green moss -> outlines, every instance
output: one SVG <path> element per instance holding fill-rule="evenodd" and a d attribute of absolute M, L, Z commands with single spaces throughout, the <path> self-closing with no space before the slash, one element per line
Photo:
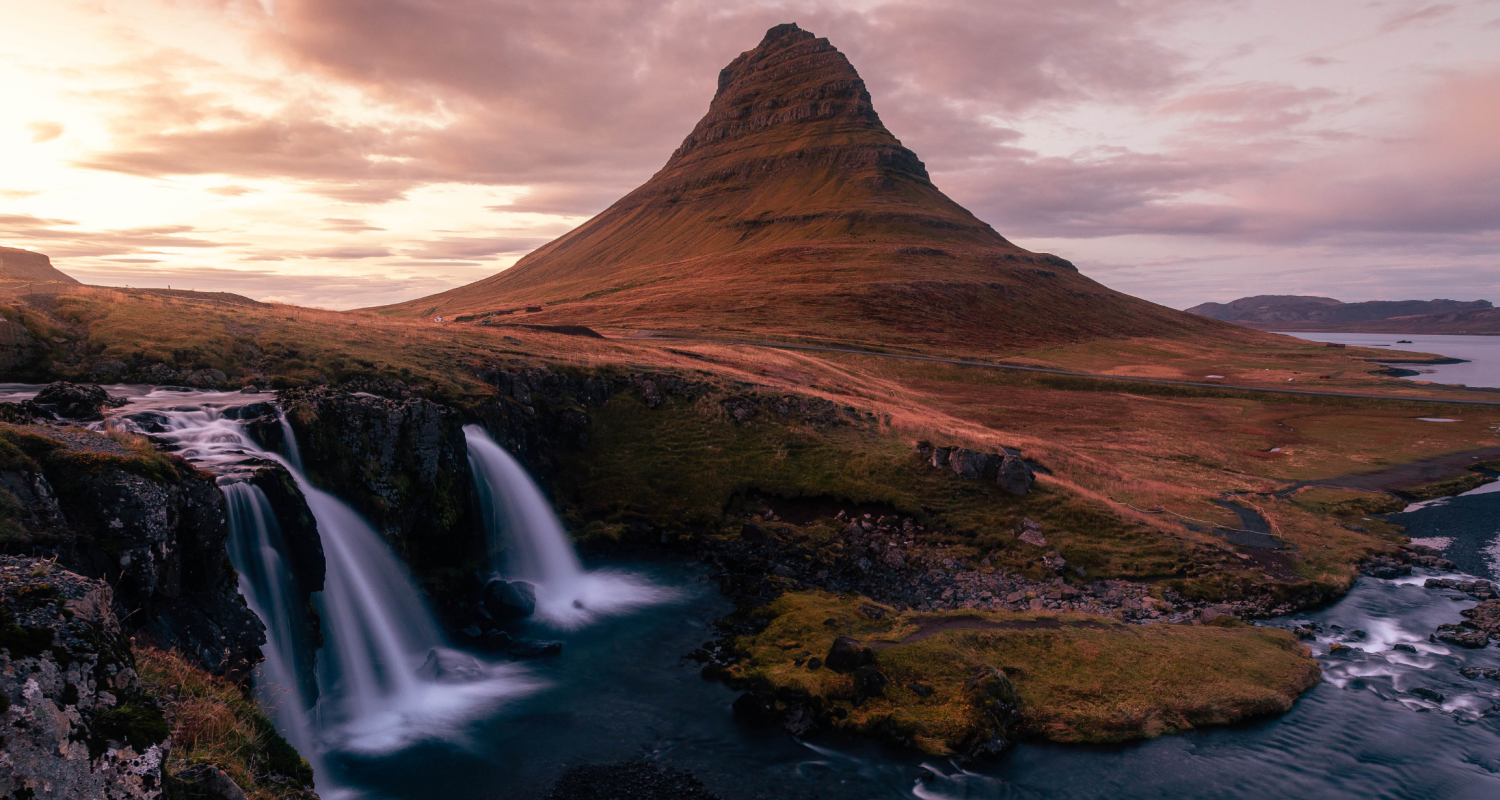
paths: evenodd
<path fill-rule="evenodd" d="M 830 725 L 853 732 L 891 735 L 894 730 L 917 748 L 936 754 L 952 753 L 995 722 L 992 693 L 977 692 L 976 676 L 1007 675 L 1021 703 L 1020 728 L 1029 735 L 1060 741 L 1107 742 L 1146 737 L 1287 710 L 1302 691 L 1317 683 L 1318 665 L 1289 632 L 1240 624 L 1236 627 L 1125 624 L 1112 619 L 1072 613 L 951 612 L 936 614 L 897 613 L 888 607 L 882 620 L 871 620 L 858 609 L 873 604 L 865 598 L 799 593 L 786 595 L 758 613 L 772 618 L 762 633 L 738 640 L 746 660 L 730 670 L 734 681 L 747 685 L 766 680 L 782 694 L 806 692 L 827 710 Z M 889 681 L 883 695 L 856 704 L 852 676 L 805 667 L 806 654 L 825 656 L 835 637 L 850 635 L 875 646 L 876 666 Z"/>
<path fill-rule="evenodd" d="M 89 746 L 91 757 L 96 758 L 104 752 L 108 742 L 127 743 L 139 753 L 152 746 L 160 743 L 168 738 L 170 731 L 165 718 L 160 710 L 142 705 L 123 704 L 99 714 L 94 718 Z"/>

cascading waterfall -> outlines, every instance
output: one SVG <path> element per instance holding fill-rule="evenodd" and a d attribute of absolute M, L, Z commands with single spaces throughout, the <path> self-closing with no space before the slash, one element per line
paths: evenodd
<path fill-rule="evenodd" d="M 268 644 L 257 678 L 259 696 L 285 736 L 318 768 L 319 755 L 329 751 L 386 752 L 423 739 L 454 737 L 462 725 L 505 699 L 539 687 L 518 666 L 486 663 L 446 648 L 437 624 L 408 573 L 378 533 L 345 503 L 311 485 L 302 473 L 289 426 L 281 420 L 291 458 L 262 450 L 224 410 L 247 402 L 239 393 L 189 393 L 156 391 L 135 399 L 111 423 L 142 430 L 130 417 L 149 420 L 149 433 L 178 446 L 180 454 L 201 466 L 218 471 L 230 509 L 231 557 L 241 576 L 241 593 L 267 626 Z M 235 479 L 236 466 L 248 457 L 274 459 L 288 467 L 314 515 L 326 557 L 325 589 L 311 596 L 322 624 L 323 646 L 312 653 L 299 589 L 285 561 L 286 548 L 269 501 L 260 489 Z"/>
<path fill-rule="evenodd" d="M 584 570 L 558 518 L 536 484 L 518 461 L 489 437 L 482 427 L 470 424 L 463 429 L 490 551 L 492 569 L 498 576 L 532 583 L 536 592 L 536 616 L 558 627 L 568 629 L 582 627 L 597 617 L 668 600 L 675 594 L 624 573 Z"/>

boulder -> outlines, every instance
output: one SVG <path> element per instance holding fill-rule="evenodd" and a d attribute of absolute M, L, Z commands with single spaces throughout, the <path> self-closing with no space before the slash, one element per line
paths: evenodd
<path fill-rule="evenodd" d="M 1000 456 L 993 454 L 988 454 L 965 448 L 957 448 L 950 452 L 948 458 L 948 465 L 961 479 L 972 480 L 983 477 L 986 473 L 995 469 L 1002 460 Z"/>
<path fill-rule="evenodd" d="M 513 657 L 525 659 L 556 656 L 560 654 L 563 646 L 562 642 L 525 639 L 516 639 L 507 647 L 506 652 Z"/>
<path fill-rule="evenodd" d="M 860 641 L 848 636 L 840 636 L 832 644 L 824 662 L 827 667 L 835 671 L 847 673 L 868 665 L 874 663 L 874 653 L 870 647 L 863 645 Z"/>
<path fill-rule="evenodd" d="M 191 766 L 183 770 L 170 781 L 173 785 L 171 795 L 176 800 L 248 800 L 248 795 L 221 769 L 212 763 L 204 763 Z"/>
<path fill-rule="evenodd" d="M 746 722 L 756 726 L 762 726 L 767 725 L 774 721 L 775 714 L 773 697 L 762 692 L 750 691 L 742 694 L 732 703 L 732 709 L 735 715 Z"/>
<path fill-rule="evenodd" d="M 483 679 L 486 675 L 483 665 L 476 659 L 466 654 L 442 648 L 433 648 L 429 652 L 427 659 L 417 672 L 420 677 L 430 681 L 445 683 L 465 683 Z"/>
<path fill-rule="evenodd" d="M 508 581 L 498 578 L 492 578 L 483 586 L 479 607 L 481 614 L 487 618 L 499 622 L 508 622 L 527 618 L 534 613 L 536 604 L 535 587 L 526 581 Z"/>
<path fill-rule="evenodd" d="M 1011 494 L 1019 496 L 1027 494 L 1034 483 L 1034 474 L 1024 460 L 1017 456 L 1007 454 L 1002 458 L 997 471 L 997 484 L 1005 491 Z"/>
<path fill-rule="evenodd" d="M 42 389 L 34 399 L 35 403 L 51 411 L 59 417 L 80 420 L 99 419 L 104 409 L 118 407 L 125 404 L 125 398 L 113 398 L 103 389 L 96 385 L 83 385 L 66 382 L 55 382 Z"/>

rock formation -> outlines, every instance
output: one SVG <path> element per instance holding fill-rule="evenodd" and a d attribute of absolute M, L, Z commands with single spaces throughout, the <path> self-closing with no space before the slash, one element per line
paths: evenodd
<path fill-rule="evenodd" d="M 0 769 L 0 797 L 104 798 L 108 800 L 145 800 L 161 796 L 163 761 L 170 745 L 167 722 L 153 699 L 146 695 L 137 676 L 129 639 L 122 633 L 108 584 L 64 571 L 49 560 L 0 556 Z"/>
<path fill-rule="evenodd" d="M 921 160 L 885 128 L 857 71 L 830 42 L 789 24 L 770 28 L 762 42 L 724 67 L 709 110 L 656 175 L 584 225 L 528 255 L 510 269 L 466 287 L 382 309 L 385 313 L 482 319 L 485 313 L 540 304 L 527 322 L 755 334 L 790 334 L 815 339 L 917 346 L 972 352 L 1102 336 L 1183 335 L 1244 336 L 1218 324 L 1115 293 L 1086 278 L 1064 259 L 1018 248 L 936 188 Z"/>
<path fill-rule="evenodd" d="M 30 251 L 14 248 L 0 247 L 0 283 L 15 282 L 37 283 L 52 282 L 80 285 L 80 282 L 53 267 L 48 256 Z"/>

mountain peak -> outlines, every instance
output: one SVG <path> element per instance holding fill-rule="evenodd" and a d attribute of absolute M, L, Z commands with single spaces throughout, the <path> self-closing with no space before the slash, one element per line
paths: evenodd
<path fill-rule="evenodd" d="M 739 54 L 723 68 L 707 111 L 656 175 L 584 224 L 524 257 L 513 267 L 476 283 L 385 309 L 393 313 L 509 321 L 514 308 L 545 308 L 535 319 L 622 328 L 724 331 L 919 348 L 938 346 L 961 352 L 1108 336 L 1198 333 L 1213 323 L 1114 293 L 1081 276 L 1066 260 L 1018 248 L 935 187 L 922 161 L 885 128 L 863 80 L 845 55 L 825 39 L 789 23 L 771 28 L 756 47 Z"/>

